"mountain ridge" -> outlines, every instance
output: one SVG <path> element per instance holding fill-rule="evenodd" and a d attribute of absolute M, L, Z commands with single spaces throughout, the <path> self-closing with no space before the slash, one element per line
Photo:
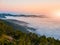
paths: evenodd
<path fill-rule="evenodd" d="M 5 13 L 0 13 L 0 18 L 6 18 L 6 16 L 10 16 L 17 17 L 33 17 L 44 18 L 49 18 L 47 16 L 43 15 L 26 15 L 22 14 L 16 15 Z"/>

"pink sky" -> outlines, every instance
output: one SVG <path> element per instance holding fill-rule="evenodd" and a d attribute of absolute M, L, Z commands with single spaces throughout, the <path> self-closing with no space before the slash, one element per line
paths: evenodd
<path fill-rule="evenodd" d="M 6 11 L 15 12 L 28 14 L 49 14 L 53 11 L 56 10 L 60 10 L 60 1 L 58 0 L 32 0 L 34 1 L 30 0 L 0 0 L 0 11 Z"/>

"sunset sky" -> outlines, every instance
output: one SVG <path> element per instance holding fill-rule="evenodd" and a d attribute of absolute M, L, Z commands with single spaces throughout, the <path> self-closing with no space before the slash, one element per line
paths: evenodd
<path fill-rule="evenodd" d="M 0 0 L 0 12 L 11 12 L 12 14 L 12 12 L 26 14 L 50 14 L 55 11 L 59 10 L 60 12 L 60 0 Z"/>

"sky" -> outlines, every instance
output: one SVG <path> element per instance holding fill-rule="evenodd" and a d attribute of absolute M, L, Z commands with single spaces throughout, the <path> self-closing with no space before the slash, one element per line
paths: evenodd
<path fill-rule="evenodd" d="M 12 13 L 16 13 L 29 14 L 49 14 L 54 11 L 56 10 L 60 10 L 60 0 L 0 0 L 0 12 L 7 12 Z"/>

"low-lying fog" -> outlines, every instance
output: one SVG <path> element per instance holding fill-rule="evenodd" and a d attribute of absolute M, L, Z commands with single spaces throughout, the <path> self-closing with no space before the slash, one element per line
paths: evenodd
<path fill-rule="evenodd" d="M 52 18 L 38 18 L 34 17 L 36 18 L 26 17 L 18 17 L 6 16 L 6 19 L 13 19 L 26 22 L 29 23 L 28 26 L 36 28 L 38 30 L 32 31 L 32 32 L 42 35 L 46 35 L 48 37 L 53 37 L 57 39 L 60 39 L 60 21 Z"/>

